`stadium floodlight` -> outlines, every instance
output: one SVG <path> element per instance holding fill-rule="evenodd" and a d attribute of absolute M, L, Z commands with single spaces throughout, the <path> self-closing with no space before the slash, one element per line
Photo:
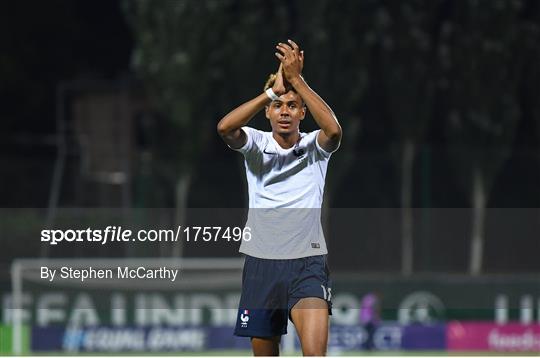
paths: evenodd
<path fill-rule="evenodd" d="M 174 282 L 168 281 L 146 280 L 143 288 L 139 280 L 101 280 L 97 278 L 85 280 L 84 285 L 78 284 L 72 280 L 68 280 L 64 283 L 54 283 L 55 287 L 77 287 L 85 286 L 79 290 L 92 289 L 142 289 L 149 290 L 153 289 L 168 290 L 218 289 L 240 289 L 242 268 L 244 262 L 243 258 L 87 258 L 75 259 L 71 258 L 41 259 L 17 259 L 12 262 L 11 269 L 12 291 L 12 325 L 13 331 L 12 340 L 13 354 L 20 355 L 23 350 L 23 339 L 22 335 L 23 323 L 23 282 L 41 282 L 40 271 L 41 267 L 47 267 L 52 269 L 61 267 L 106 269 L 125 266 L 130 267 L 139 267 L 143 266 L 149 269 L 163 267 L 179 268 L 181 272 L 180 278 Z"/>

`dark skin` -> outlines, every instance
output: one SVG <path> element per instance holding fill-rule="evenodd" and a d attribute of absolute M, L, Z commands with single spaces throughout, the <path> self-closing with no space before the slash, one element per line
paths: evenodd
<path fill-rule="evenodd" d="M 300 300 L 291 310 L 291 317 L 301 342 L 302 351 L 304 356 L 325 356 L 327 347 L 329 324 L 328 306 L 327 302 L 322 299 L 315 297 L 308 297 Z M 252 349 L 255 356 L 279 356 L 279 350 L 280 336 L 274 337 L 254 337 L 251 339 Z"/>
<path fill-rule="evenodd" d="M 241 127 L 245 126 L 259 112 L 264 109 L 272 128 L 272 134 L 277 143 L 284 149 L 294 147 L 299 138 L 299 124 L 305 118 L 306 110 L 310 111 L 315 121 L 321 129 L 317 137 L 318 144 L 327 152 L 332 152 L 338 148 L 342 135 L 342 130 L 332 110 L 318 94 L 308 86 L 301 75 L 304 62 L 304 55 L 297 44 L 290 39 L 287 43 L 278 43 L 276 47 L 277 51 L 274 55 L 279 59 L 280 63 L 272 89 L 279 99 L 272 102 L 264 92 L 233 110 L 220 120 L 217 127 L 218 133 L 231 148 L 240 148 L 246 143 L 247 137 Z M 325 300 L 315 297 L 308 297 L 300 300 L 291 310 L 290 314 L 300 339 L 304 355 L 317 355 L 322 356 L 326 354 L 329 321 L 328 312 L 328 305 Z M 254 356 L 270 356 L 279 355 L 280 336 L 275 337 L 255 337 L 251 340 Z"/>
<path fill-rule="evenodd" d="M 301 98 L 298 94 L 291 90 L 280 96 L 280 99 L 272 101 L 269 105 L 265 107 L 265 116 L 269 119 L 272 129 L 273 136 L 280 146 L 284 148 L 289 148 L 293 146 L 298 139 L 300 122 L 305 118 L 306 109 Z"/>

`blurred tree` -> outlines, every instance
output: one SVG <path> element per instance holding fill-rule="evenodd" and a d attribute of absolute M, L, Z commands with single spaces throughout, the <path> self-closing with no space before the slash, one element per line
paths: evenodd
<path fill-rule="evenodd" d="M 421 144 L 429 121 L 432 114 L 435 85 L 435 63 L 434 56 L 436 41 L 435 22 L 439 1 L 406 0 L 408 1 L 388 2 L 387 6 L 382 5 L 373 17 L 379 41 L 379 53 L 386 104 L 385 108 L 394 125 L 399 151 L 398 167 L 400 171 L 401 185 L 400 195 L 401 217 L 401 239 L 402 245 L 401 272 L 406 275 L 413 273 L 413 234 L 413 213 L 412 209 L 414 160 Z"/>
<path fill-rule="evenodd" d="M 355 147 L 360 135 L 361 124 L 360 111 L 369 82 L 369 72 L 368 68 L 370 32 L 369 15 L 374 7 L 375 1 L 364 2 L 320 0 L 318 1 L 300 1 L 299 6 L 302 10 L 302 26 L 298 28 L 297 36 L 306 52 L 306 67 L 307 79 L 334 110 L 343 128 L 342 143 L 338 152 L 332 158 L 325 189 L 323 221 L 328 231 L 330 223 L 330 208 L 333 204 L 335 196 L 356 160 Z M 342 16 L 347 13 L 351 16 Z"/>
<path fill-rule="evenodd" d="M 483 265 L 484 231 L 485 211 L 491 186 L 499 170 L 511 152 L 516 125 L 520 117 L 520 111 L 517 94 L 521 64 L 519 53 L 521 42 L 519 27 L 517 26 L 518 15 L 521 5 L 521 0 L 498 0 L 492 1 L 469 0 L 451 3 L 451 11 L 448 21 L 443 22 L 441 36 L 442 40 L 438 52 L 443 72 L 441 81 L 443 101 L 445 105 L 446 134 L 450 152 L 451 161 L 457 169 L 458 178 L 469 192 L 473 212 L 472 221 L 470 249 L 469 272 L 475 275 L 481 273 Z"/>
<path fill-rule="evenodd" d="M 529 55 L 524 65 L 524 84 L 522 93 L 524 94 L 524 110 L 527 115 L 531 116 L 536 125 L 536 134 L 540 143 L 540 5 L 538 1 L 532 0 L 528 0 L 524 12 L 525 18 L 523 22 L 523 29 L 525 42 L 524 51 Z M 540 161 L 540 152 L 538 158 Z"/>
<path fill-rule="evenodd" d="M 219 65 L 222 55 L 222 32 L 228 25 L 222 15 L 230 7 L 231 1 L 210 1 L 206 2 L 130 0 L 123 2 L 125 11 L 134 33 L 135 43 L 132 62 L 133 67 L 143 80 L 153 107 L 159 114 L 151 144 L 153 152 L 153 167 L 157 175 L 162 177 L 168 188 L 173 187 L 176 211 L 174 221 L 175 226 L 183 226 L 185 221 L 188 196 L 193 172 L 208 137 L 214 133 L 213 126 L 215 122 L 215 107 L 212 101 L 214 91 L 224 79 L 224 74 Z M 174 245 L 172 251 L 166 249 L 161 253 L 182 256 L 182 247 L 180 243 Z"/>
<path fill-rule="evenodd" d="M 125 70 L 129 61 L 130 41 L 128 27 L 117 18 L 121 12 L 116 1 L 97 1 L 76 3 L 67 1 L 39 2 L 0 2 L 0 40 L 2 47 L 0 54 L 0 97 L 1 101 L 0 114 L 3 123 L 2 142 L 5 150 L 13 150 L 20 154 L 21 148 L 12 145 L 17 136 L 13 135 L 26 133 L 39 134 L 55 133 L 55 89 L 59 81 L 85 76 L 89 77 L 108 78 L 117 76 Z M 23 192 L 28 190 L 22 190 L 16 195 L 20 201 Z M 32 206 L 39 205 L 34 196 Z"/>
<path fill-rule="evenodd" d="M 163 178 L 167 187 L 174 187 L 176 211 L 174 221 L 174 226 L 182 226 L 186 219 L 186 212 L 191 181 L 202 153 L 207 145 L 211 136 L 215 136 L 215 126 L 220 117 L 242 102 L 254 97 L 254 89 L 261 92 L 266 75 L 277 69 L 278 61 L 273 57 L 276 34 L 289 31 L 287 24 L 292 23 L 285 3 L 272 7 L 253 0 L 242 1 L 232 0 L 206 1 L 174 1 L 126 0 L 124 4 L 125 13 L 133 29 L 136 44 L 133 56 L 133 67 L 143 80 L 153 107 L 159 113 L 152 141 L 153 157 L 155 174 Z M 182 247 L 177 243 L 172 250 L 173 256 L 182 256 Z M 277 24 L 276 28 L 260 25 L 268 20 Z M 260 78 L 260 82 L 252 83 L 252 78 Z M 171 253 L 166 248 L 164 254 Z"/>
<path fill-rule="evenodd" d="M 523 12 L 524 17 L 522 27 L 524 43 L 523 50 L 528 55 L 524 63 L 523 80 L 523 86 L 522 90 L 525 110 L 527 115 L 531 115 L 536 125 L 536 130 L 538 138 L 540 139 L 540 2 L 533 0 L 528 0 Z"/>

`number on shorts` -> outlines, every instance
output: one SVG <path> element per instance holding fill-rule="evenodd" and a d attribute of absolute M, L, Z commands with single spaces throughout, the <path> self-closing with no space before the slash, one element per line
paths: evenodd
<path fill-rule="evenodd" d="M 321 287 L 323 291 L 323 298 L 327 301 L 331 301 L 332 294 L 331 292 L 331 288 L 327 288 L 323 285 L 321 285 Z"/>

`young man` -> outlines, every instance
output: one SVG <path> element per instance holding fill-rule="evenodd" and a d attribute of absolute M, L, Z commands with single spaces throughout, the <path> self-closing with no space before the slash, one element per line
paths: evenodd
<path fill-rule="evenodd" d="M 304 55 L 295 42 L 288 39 L 288 43 L 278 43 L 275 54 L 281 63 L 273 81 L 269 81 L 266 91 L 227 114 L 219 123 L 216 129 L 227 145 L 244 154 L 249 196 L 249 212 L 246 227 L 251 227 L 252 239 L 241 243 L 240 251 L 246 255 L 242 281 L 243 286 L 235 335 L 251 337 L 254 355 L 279 355 L 279 344 L 281 335 L 286 333 L 287 319 L 291 319 L 298 333 L 304 355 L 325 355 L 327 347 L 331 292 L 326 261 L 327 251 L 320 220 L 320 216 L 327 165 L 331 155 L 339 146 L 342 134 L 341 128 L 331 108 L 307 84 L 301 76 L 304 60 Z M 262 108 L 270 122 L 273 132 L 264 132 L 245 126 Z M 299 124 L 304 118 L 308 108 L 320 129 L 307 134 L 299 132 Z"/>

